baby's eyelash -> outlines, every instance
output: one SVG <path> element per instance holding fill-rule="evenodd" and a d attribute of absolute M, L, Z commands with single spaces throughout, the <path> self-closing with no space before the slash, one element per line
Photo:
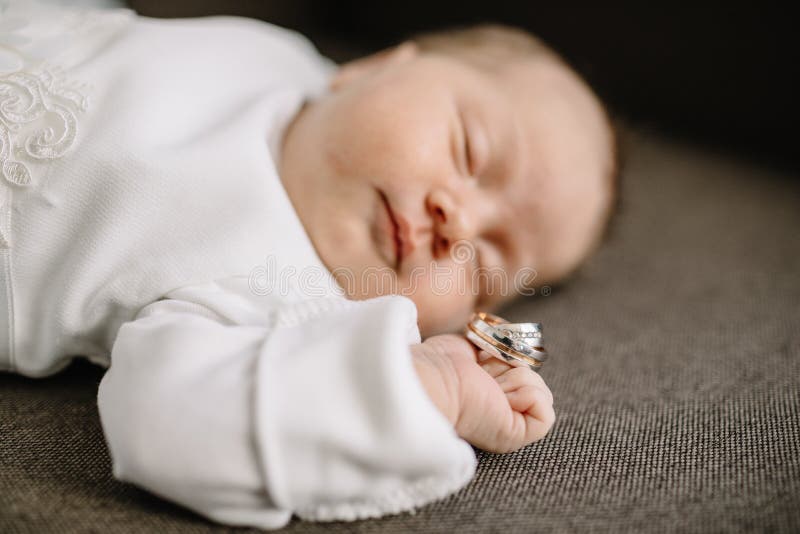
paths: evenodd
<path fill-rule="evenodd" d="M 473 165 L 471 149 L 469 135 L 465 127 L 463 131 L 464 139 L 464 152 L 467 170 L 471 175 L 473 171 Z"/>
<path fill-rule="evenodd" d="M 466 121 L 462 110 L 457 109 L 457 116 L 459 125 L 460 125 L 462 137 L 462 141 L 460 149 L 460 158 L 463 162 L 467 175 L 473 175 L 473 157 L 469 134 Z"/>

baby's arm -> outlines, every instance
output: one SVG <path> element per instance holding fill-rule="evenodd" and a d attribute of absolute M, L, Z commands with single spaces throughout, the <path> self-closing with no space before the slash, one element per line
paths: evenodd
<path fill-rule="evenodd" d="M 414 303 L 402 297 L 385 297 L 357 302 L 330 298 L 276 306 L 261 305 L 248 296 L 245 277 L 237 293 L 213 283 L 181 289 L 144 308 L 134 321 L 122 325 L 112 350 L 111 367 L 102 380 L 98 394 L 100 416 L 117 478 L 129 481 L 223 523 L 275 529 L 286 524 L 293 513 L 310 520 L 355 519 L 405 511 L 441 498 L 463 487 L 474 475 L 475 457 L 471 447 L 459 437 L 428 396 L 416 374 L 408 345 L 419 341 Z"/>

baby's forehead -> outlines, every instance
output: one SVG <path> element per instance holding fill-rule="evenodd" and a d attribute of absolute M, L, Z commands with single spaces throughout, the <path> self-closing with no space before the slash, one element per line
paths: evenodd
<path fill-rule="evenodd" d="M 605 211 L 612 195 L 611 176 L 614 156 L 613 137 L 602 107 L 588 89 L 556 70 L 528 76 L 516 72 L 517 79 L 531 85 L 528 91 L 509 102 L 515 111 L 514 117 L 522 131 L 520 147 L 521 159 L 519 174 L 499 200 L 511 215 L 508 219 L 516 228 L 514 233 L 521 246 L 531 248 L 538 261 L 559 266 L 551 269 L 556 271 L 567 270 L 579 261 L 591 247 L 603 223 Z M 537 81 L 546 86 L 533 86 Z"/>
<path fill-rule="evenodd" d="M 461 91 L 471 102 L 489 112 L 511 113 L 533 126 L 543 128 L 543 119 L 552 118 L 567 122 L 576 129 L 583 130 L 582 124 L 586 123 L 590 134 L 608 129 L 604 107 L 588 85 L 566 64 L 551 55 L 540 55 L 522 58 L 505 55 L 491 55 L 476 54 L 460 59 L 450 58 L 469 74 L 465 77 L 459 75 L 459 69 L 441 69 L 437 75 L 457 91 Z"/>

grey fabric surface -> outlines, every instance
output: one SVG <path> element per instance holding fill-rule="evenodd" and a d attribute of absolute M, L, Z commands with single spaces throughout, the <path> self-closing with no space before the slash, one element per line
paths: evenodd
<path fill-rule="evenodd" d="M 613 238 L 571 282 L 549 294 L 518 302 L 506 311 L 511 319 L 543 321 L 552 356 L 543 373 L 555 395 L 556 422 L 548 437 L 516 453 L 505 455 L 480 454 L 477 477 L 462 492 L 409 514 L 352 523 L 313 524 L 294 520 L 287 530 L 301 532 L 517 532 L 598 530 L 607 531 L 799 531 L 800 523 L 800 180 L 641 134 L 629 135 L 623 211 Z M 102 369 L 80 362 L 52 379 L 34 380 L 0 374 L 0 532 L 209 532 L 226 530 L 140 490 L 113 480 L 94 400 Z"/>

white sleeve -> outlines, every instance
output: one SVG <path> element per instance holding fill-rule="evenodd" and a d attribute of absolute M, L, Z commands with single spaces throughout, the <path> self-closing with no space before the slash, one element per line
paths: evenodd
<path fill-rule="evenodd" d="M 289 303 L 257 303 L 214 282 L 178 290 L 142 309 L 135 319 L 122 325 L 111 351 L 111 365 L 100 384 L 98 394 L 99 411 L 116 478 L 135 484 L 219 522 L 271 529 L 287 525 L 293 513 L 307 520 L 353 520 L 406 511 L 444 497 L 466 485 L 475 473 L 476 457 L 470 445 L 458 437 L 448 420 L 439 412 L 417 379 L 408 344 L 419 341 L 415 305 L 404 296 L 387 296 L 361 301 L 325 298 Z"/>

